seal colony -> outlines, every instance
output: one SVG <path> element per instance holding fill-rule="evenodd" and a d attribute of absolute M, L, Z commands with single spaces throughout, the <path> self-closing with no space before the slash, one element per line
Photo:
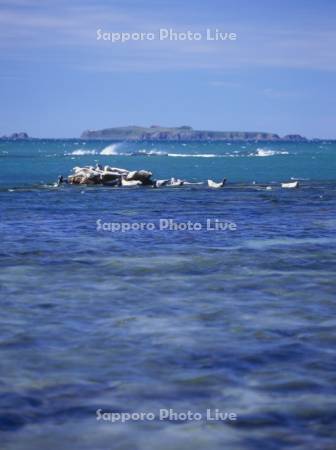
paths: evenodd
<path fill-rule="evenodd" d="M 151 178 L 153 174 L 149 171 L 144 170 L 130 171 L 126 169 L 105 166 L 103 167 L 97 164 L 96 167 L 91 166 L 79 167 L 73 167 L 73 173 L 68 178 L 68 183 L 73 184 L 100 185 L 99 184 L 107 186 L 125 186 L 152 185 L 155 183 Z"/>
<path fill-rule="evenodd" d="M 166 187 L 178 187 L 186 185 L 201 185 L 205 183 L 201 182 L 191 182 L 184 180 L 173 178 L 160 180 L 152 179 L 153 173 L 144 169 L 132 171 L 122 168 L 111 167 L 107 165 L 103 167 L 97 163 L 96 167 L 90 166 L 81 167 L 77 166 L 73 168 L 73 173 L 69 175 L 66 180 L 63 176 L 58 176 L 57 187 L 65 183 L 76 185 L 100 185 L 116 187 L 126 187 L 149 186 L 155 188 Z M 216 182 L 212 180 L 207 180 L 207 184 L 209 188 L 216 189 L 224 188 L 228 179 L 224 178 L 221 182 Z M 299 181 L 287 183 L 282 183 L 281 187 L 286 189 L 299 187 Z M 266 189 L 272 189 L 269 185 Z"/>
<path fill-rule="evenodd" d="M 58 185 L 65 183 L 80 185 L 99 185 L 119 187 L 151 186 L 155 188 L 166 186 L 177 187 L 186 184 L 197 184 L 174 178 L 162 180 L 152 180 L 152 172 L 145 170 L 140 170 L 130 171 L 126 169 L 107 166 L 101 167 L 103 166 L 97 164 L 96 167 L 91 166 L 79 167 L 78 166 L 73 168 L 73 173 L 65 180 L 63 176 L 58 177 Z"/>

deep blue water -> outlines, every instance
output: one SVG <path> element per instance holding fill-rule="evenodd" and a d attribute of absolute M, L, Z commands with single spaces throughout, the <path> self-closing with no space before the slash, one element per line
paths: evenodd
<path fill-rule="evenodd" d="M 0 265 L 0 421 L 1 449 L 205 449 L 334 449 L 336 434 L 335 372 L 336 368 L 336 281 L 336 220 L 335 143 L 285 144 L 116 144 L 100 155 L 110 143 L 63 141 L 0 142 Z M 73 166 L 97 162 L 119 167 L 151 169 L 158 178 L 176 176 L 195 181 L 228 177 L 228 184 L 223 190 L 211 190 L 202 185 L 170 189 L 51 186 L 59 174 L 67 175 Z M 155 412 L 166 409 L 205 413 L 206 409 L 235 412 L 236 422 L 155 420 L 112 424 L 96 419 L 96 409 L 118 412 Z M 97 220 L 102 222 L 154 223 L 155 230 L 116 232 L 97 230 Z M 200 231 L 174 231 L 157 229 L 161 218 L 202 224 Z M 206 231 L 205 219 L 234 223 L 236 230 Z M 302 178 L 300 189 L 282 190 L 278 182 Z M 142 149 L 164 153 L 150 156 L 129 156 Z"/>

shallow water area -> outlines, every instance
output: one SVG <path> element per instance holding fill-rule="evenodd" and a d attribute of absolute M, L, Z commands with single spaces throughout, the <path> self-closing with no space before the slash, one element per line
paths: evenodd
<path fill-rule="evenodd" d="M 169 449 L 191 448 L 269 449 L 332 449 L 335 441 L 335 330 L 336 184 L 333 180 L 334 144 L 325 143 L 326 151 L 317 144 L 262 144 L 272 154 L 257 156 L 261 144 L 203 144 L 148 144 L 145 151 L 161 152 L 165 155 L 130 155 L 144 148 L 144 143 L 110 147 L 110 155 L 100 153 L 113 143 L 55 141 L 0 143 L 1 166 L 0 211 L 1 215 L 0 272 L 1 313 L 0 318 L 0 426 L 2 449 L 58 449 L 62 438 L 62 448 L 100 449 L 104 448 Z M 112 166 L 151 169 L 158 178 L 174 176 L 196 181 L 229 177 L 227 187 L 212 191 L 205 184 L 172 189 L 51 186 L 59 174 L 67 175 L 73 166 L 96 162 Z M 97 420 L 97 409 L 115 413 L 154 412 L 155 420 L 116 422 Z M 99 223 L 155 223 L 155 229 L 114 232 L 97 229 Z M 202 413 L 202 420 L 159 420 L 160 409 L 171 409 L 178 412 L 192 411 Z M 160 229 L 160 219 L 203 224 L 198 231 Z M 237 421 L 206 420 L 206 410 L 236 413 Z M 236 224 L 236 230 L 207 230 L 206 219 L 225 221 Z M 301 178 L 299 190 L 281 190 L 280 181 Z M 73 155 L 77 147 L 96 153 Z M 185 157 L 171 157 L 164 154 L 189 154 Z M 221 156 L 199 157 L 202 153 Z"/>

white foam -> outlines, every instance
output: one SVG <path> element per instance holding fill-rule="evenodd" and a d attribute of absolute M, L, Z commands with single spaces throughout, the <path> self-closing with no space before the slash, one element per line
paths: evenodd
<path fill-rule="evenodd" d="M 70 153 L 65 154 L 68 155 L 77 156 L 90 155 L 94 155 L 96 154 L 96 150 L 91 150 L 77 149 L 79 150 L 75 150 Z"/>
<path fill-rule="evenodd" d="M 144 149 L 140 149 L 136 154 L 150 156 L 164 156 L 184 158 L 212 158 L 253 157 L 266 157 L 278 155 L 288 155 L 289 151 L 280 151 L 263 148 L 257 148 L 254 152 L 246 154 L 247 153 L 242 153 L 238 150 L 235 150 L 231 153 L 218 154 L 204 153 L 166 153 L 166 152 L 154 149 L 148 150 Z M 75 156 L 92 155 L 98 155 L 98 154 L 107 156 L 120 155 L 127 156 L 135 154 L 129 154 L 118 152 L 118 148 L 120 147 L 121 143 L 114 143 L 116 144 L 111 144 L 104 148 L 99 153 L 95 150 L 78 149 L 66 154 L 67 155 Z"/>
<path fill-rule="evenodd" d="M 258 148 L 256 151 L 256 153 L 252 153 L 247 156 L 265 157 L 277 155 L 284 155 L 289 153 L 286 151 L 277 151 L 268 149 Z"/>
<path fill-rule="evenodd" d="M 168 153 L 168 156 L 171 157 L 190 157 L 205 158 L 209 158 L 222 157 L 225 155 L 211 154 L 188 154 L 172 153 Z"/>
<path fill-rule="evenodd" d="M 147 156 L 168 156 L 168 153 L 164 152 L 165 151 L 151 150 L 147 151 L 146 149 L 142 149 L 138 151 L 139 154 L 143 154 Z"/>
<path fill-rule="evenodd" d="M 256 152 L 256 156 L 264 157 L 268 156 L 272 156 L 276 154 L 277 153 L 273 150 L 270 150 L 266 149 L 258 148 Z"/>
<path fill-rule="evenodd" d="M 102 155 L 118 155 L 117 149 L 120 144 L 116 144 L 118 143 L 114 144 L 111 144 L 103 149 L 100 153 Z"/>

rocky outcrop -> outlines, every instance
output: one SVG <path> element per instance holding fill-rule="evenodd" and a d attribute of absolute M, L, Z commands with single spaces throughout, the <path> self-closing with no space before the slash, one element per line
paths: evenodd
<path fill-rule="evenodd" d="M 133 171 L 128 173 L 125 178 L 127 182 L 128 181 L 139 181 L 144 185 L 149 185 L 153 184 L 152 180 L 151 179 L 152 173 L 144 170 L 141 170 L 137 171 Z"/>
<path fill-rule="evenodd" d="M 115 168 L 108 166 L 103 167 L 98 165 L 95 167 L 91 166 L 79 167 L 73 167 L 73 173 L 68 178 L 68 184 L 74 184 L 99 185 L 97 184 L 112 186 L 119 186 L 123 185 L 127 186 L 136 185 L 153 185 L 152 174 L 151 172 L 145 170 L 133 171 L 129 171 L 125 169 Z"/>
<path fill-rule="evenodd" d="M 0 139 L 7 140 L 25 140 L 30 138 L 26 132 L 17 132 L 19 133 L 14 133 L 10 135 L 3 135 Z"/>

